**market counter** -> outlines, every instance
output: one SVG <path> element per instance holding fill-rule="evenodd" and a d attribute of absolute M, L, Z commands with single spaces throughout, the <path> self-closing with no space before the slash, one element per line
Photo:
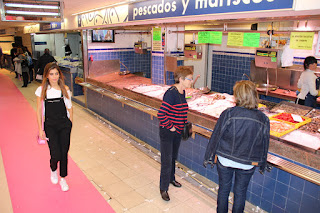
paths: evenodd
<path fill-rule="evenodd" d="M 151 80 L 145 78 L 132 75 L 121 76 L 116 73 L 98 78 L 92 78 L 81 84 L 86 89 L 86 100 L 88 109 L 105 119 L 117 128 L 119 128 L 131 137 L 140 141 L 145 146 L 157 153 L 160 151 L 159 130 L 159 126 L 157 116 L 158 109 L 161 103 L 161 98 L 154 98 L 130 90 L 130 86 L 142 84 L 162 87 L 159 85 L 152 85 Z M 305 187 L 312 188 L 312 190 L 320 190 L 320 153 L 316 150 L 309 150 L 294 144 L 287 143 L 280 138 L 271 137 L 268 156 L 268 160 L 274 167 L 270 173 L 266 172 L 265 175 L 261 175 L 256 171 L 250 183 L 247 194 L 248 201 L 257 206 L 262 204 L 252 197 L 256 197 L 260 200 L 271 199 L 271 202 L 275 202 L 272 198 L 280 195 L 286 200 L 291 200 L 295 198 L 287 190 L 279 191 L 278 186 L 292 187 L 303 186 L 302 188 L 298 187 L 297 191 L 303 196 L 308 196 Z M 193 124 L 194 135 L 186 141 L 182 141 L 180 146 L 178 166 L 194 171 L 213 182 L 206 184 L 218 183 L 218 175 L 216 169 L 205 169 L 202 164 L 206 147 L 217 119 L 194 111 L 189 111 L 188 118 Z M 316 208 L 315 204 L 320 200 L 316 198 L 312 198 L 312 208 Z M 261 190 L 268 191 L 268 198 L 266 193 L 261 193 Z M 259 186 L 260 188 L 252 187 Z"/>
<path fill-rule="evenodd" d="M 292 101 L 294 102 L 296 100 L 297 96 L 295 91 L 288 90 L 278 88 L 280 89 L 278 89 L 274 91 L 268 91 L 267 95 L 266 92 L 262 90 L 257 89 L 259 94 L 261 95 L 265 95 L 269 96 L 286 100 Z M 320 104 L 320 97 L 317 98 L 317 103 Z"/>
<path fill-rule="evenodd" d="M 140 102 L 156 109 L 159 109 L 162 102 L 162 100 L 143 95 L 143 94 L 135 92 L 126 88 L 136 85 L 152 85 L 151 79 L 146 78 L 132 74 L 120 75 L 116 72 L 112 73 L 106 75 L 93 78 L 87 78 L 86 81 L 91 84 L 108 90 L 132 99 L 136 101 Z M 190 110 L 188 114 L 188 120 L 193 123 L 204 127 L 209 129 L 213 129 L 215 125 L 217 118 L 211 117 L 213 116 L 204 115 L 198 112 Z M 208 131 L 199 131 L 201 135 Z"/>

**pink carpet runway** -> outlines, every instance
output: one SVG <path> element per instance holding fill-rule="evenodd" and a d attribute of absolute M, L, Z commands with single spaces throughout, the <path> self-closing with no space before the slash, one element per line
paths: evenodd
<path fill-rule="evenodd" d="M 50 180 L 49 153 L 48 145 L 38 145 L 36 141 L 37 130 L 36 113 L 24 97 L 7 75 L 0 74 L 0 146 L 10 194 L 14 213 L 55 213 L 59 212 L 78 213 L 98 213 L 115 212 L 81 171 L 69 155 L 69 174 L 67 179 L 70 189 L 68 192 L 62 192 L 59 184 L 53 185 Z"/>

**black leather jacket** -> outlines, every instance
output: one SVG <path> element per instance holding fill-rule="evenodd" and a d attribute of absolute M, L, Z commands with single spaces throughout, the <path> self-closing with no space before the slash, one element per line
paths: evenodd
<path fill-rule="evenodd" d="M 249 165 L 260 166 L 260 170 L 264 171 L 266 165 L 270 134 L 270 122 L 268 117 L 263 113 L 256 109 L 251 109 L 235 106 L 227 109 L 223 112 L 218 120 L 208 144 L 205 155 L 204 160 L 205 165 L 209 163 L 215 164 L 215 154 L 240 163 Z"/>

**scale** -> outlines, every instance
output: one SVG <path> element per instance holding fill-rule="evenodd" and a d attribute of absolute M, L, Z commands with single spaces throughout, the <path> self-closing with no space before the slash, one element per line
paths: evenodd
<path fill-rule="evenodd" d="M 280 60 L 282 51 L 280 49 L 262 48 L 258 48 L 256 49 L 255 58 L 255 66 L 257 67 L 266 68 L 267 75 L 266 84 L 258 84 L 257 86 L 260 90 L 264 90 L 266 91 L 266 95 L 268 95 L 268 91 L 272 90 L 276 90 L 278 87 L 275 85 L 270 85 L 269 82 L 269 73 L 268 69 L 275 69 L 277 73 L 277 68 L 280 67 Z M 277 78 L 276 81 L 274 82 L 277 82 Z"/>

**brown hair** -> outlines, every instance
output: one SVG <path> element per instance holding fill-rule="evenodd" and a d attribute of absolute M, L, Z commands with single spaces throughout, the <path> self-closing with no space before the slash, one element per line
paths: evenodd
<path fill-rule="evenodd" d="M 59 77 L 58 84 L 61 90 L 64 97 L 69 98 L 69 96 L 65 87 L 64 78 L 64 77 L 59 67 L 55 62 L 51 62 L 46 65 L 44 69 L 43 78 L 41 86 L 42 86 L 41 98 L 43 101 L 46 97 L 47 89 L 50 84 L 48 77 L 49 74 L 51 70 L 56 69 L 57 69 L 59 73 Z"/>
<path fill-rule="evenodd" d="M 19 55 L 24 54 L 23 50 L 21 49 L 23 48 L 17 48 L 17 55 Z"/>
<path fill-rule="evenodd" d="M 233 94 L 235 98 L 237 107 L 238 106 L 243 107 L 250 109 L 258 108 L 258 102 L 259 98 L 258 97 L 258 93 L 256 89 L 256 85 L 252 82 L 247 80 L 237 81 L 233 88 Z"/>
<path fill-rule="evenodd" d="M 179 83 L 179 80 L 180 78 L 185 79 L 186 76 L 194 74 L 193 73 L 193 72 L 191 68 L 186 66 L 179 66 L 176 71 L 175 73 L 174 71 L 174 77 L 175 83 Z"/>

